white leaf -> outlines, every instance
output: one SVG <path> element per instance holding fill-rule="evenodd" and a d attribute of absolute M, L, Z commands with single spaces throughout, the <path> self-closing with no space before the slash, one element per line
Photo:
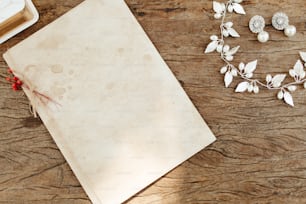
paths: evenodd
<path fill-rule="evenodd" d="M 228 88 L 232 82 L 233 81 L 233 77 L 231 73 L 229 72 L 228 71 L 225 75 L 224 80 L 225 84 L 226 85 L 224 86 Z"/>
<path fill-rule="evenodd" d="M 230 36 L 238 38 L 239 37 L 240 37 L 239 33 L 234 29 L 232 28 L 228 28 L 227 30 Z"/>
<path fill-rule="evenodd" d="M 218 2 L 214 1 L 213 2 L 213 10 L 217 13 L 222 13 L 223 11 L 222 4 Z"/>
<path fill-rule="evenodd" d="M 213 42 L 209 43 L 205 51 L 205 53 L 210 53 L 216 50 L 216 49 L 218 45 L 218 41 L 211 41 Z"/>
<path fill-rule="evenodd" d="M 240 47 L 241 46 L 236 46 L 238 47 L 235 47 L 228 51 L 226 54 L 227 55 L 231 56 L 237 53 Z"/>
<path fill-rule="evenodd" d="M 297 74 L 294 69 L 290 69 L 289 71 L 289 75 L 294 78 L 295 78 Z"/>
<path fill-rule="evenodd" d="M 272 80 L 272 84 L 274 88 L 276 88 L 280 87 L 282 82 L 285 80 L 286 76 L 286 74 L 279 74 L 275 76 L 274 76 Z"/>
<path fill-rule="evenodd" d="M 245 70 L 244 68 L 246 74 L 250 74 L 254 72 L 256 70 L 257 64 L 257 60 L 253 61 L 249 63 L 245 66 Z"/>
<path fill-rule="evenodd" d="M 304 62 L 306 62 L 306 52 L 300 52 L 300 55 Z"/>
<path fill-rule="evenodd" d="M 284 101 L 289 105 L 293 107 L 294 107 L 293 97 L 292 96 L 289 92 L 285 92 L 284 95 Z"/>
<path fill-rule="evenodd" d="M 234 3 L 232 4 L 235 12 L 239 14 L 244 14 L 245 16 L 246 13 L 243 7 L 238 3 Z"/>
<path fill-rule="evenodd" d="M 304 66 L 301 61 L 302 60 L 298 60 L 295 65 L 294 68 L 295 73 L 300 77 L 300 79 L 304 78 L 305 76 Z"/>
<path fill-rule="evenodd" d="M 235 92 L 239 93 L 243 93 L 243 92 L 247 91 L 247 90 L 249 86 L 249 82 L 241 82 L 237 87 L 235 91 Z"/>
<path fill-rule="evenodd" d="M 288 89 L 290 92 L 293 92 L 297 90 L 297 86 L 291 85 L 293 86 L 289 86 Z"/>

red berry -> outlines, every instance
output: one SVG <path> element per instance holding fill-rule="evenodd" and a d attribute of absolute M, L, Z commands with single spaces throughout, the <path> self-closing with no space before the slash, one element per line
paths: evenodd
<path fill-rule="evenodd" d="M 18 80 L 16 81 L 17 85 L 22 86 L 23 82 L 22 84 L 22 81 Z"/>
<path fill-rule="evenodd" d="M 11 79 L 10 77 L 6 77 L 6 81 L 9 81 L 10 83 Z"/>
<path fill-rule="evenodd" d="M 14 77 L 13 79 L 14 81 L 18 81 L 20 79 L 18 77 Z"/>
<path fill-rule="evenodd" d="M 8 73 L 13 73 L 12 69 L 9 68 L 8 71 Z"/>

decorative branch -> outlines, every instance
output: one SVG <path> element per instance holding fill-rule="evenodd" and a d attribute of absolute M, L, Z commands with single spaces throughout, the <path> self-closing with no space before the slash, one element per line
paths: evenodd
<path fill-rule="evenodd" d="M 7 76 L 6 79 L 10 84 L 11 82 L 11 86 L 14 91 L 18 91 L 22 90 L 22 88 L 29 90 L 41 103 L 45 105 L 49 102 L 51 102 L 55 104 L 55 105 L 62 106 L 50 97 L 42 93 L 41 93 L 34 88 L 28 80 L 20 74 L 10 68 L 9 67 L 8 72 L 10 76 Z M 38 117 L 36 109 L 37 105 L 33 100 L 31 103 L 30 101 L 30 111 L 36 119 Z"/>
<path fill-rule="evenodd" d="M 211 42 L 207 46 L 204 53 L 211 53 L 216 51 L 220 56 L 225 65 L 221 68 L 220 73 L 225 75 L 224 78 L 225 87 L 229 87 L 232 83 L 235 77 L 243 79 L 244 81 L 238 84 L 234 92 L 240 93 L 247 92 L 257 94 L 259 93 L 261 88 L 277 91 L 277 98 L 284 101 L 284 102 L 293 107 L 294 103 L 292 95 L 292 92 L 296 91 L 298 86 L 302 85 L 306 90 L 306 73 L 304 69 L 306 66 L 306 52 L 300 52 L 300 56 L 302 60 L 298 60 L 293 68 L 289 70 L 289 76 L 293 78 L 293 82 L 286 84 L 283 83 L 287 76 L 287 74 L 278 74 L 274 76 L 267 74 L 265 83 L 253 78 L 257 65 L 257 60 L 244 64 L 242 61 L 237 68 L 230 62 L 234 60 L 234 55 L 239 51 L 240 45 L 232 48 L 227 44 L 225 43 L 225 39 L 229 37 L 238 38 L 240 37 L 239 33 L 233 28 L 234 23 L 230 21 L 226 22 L 227 12 L 232 13 L 234 12 L 238 14 L 245 15 L 246 13 L 242 5 L 243 0 L 229 0 L 225 3 L 220 3 L 213 0 L 214 19 L 221 19 L 220 30 L 220 36 L 214 35 L 210 37 Z"/>

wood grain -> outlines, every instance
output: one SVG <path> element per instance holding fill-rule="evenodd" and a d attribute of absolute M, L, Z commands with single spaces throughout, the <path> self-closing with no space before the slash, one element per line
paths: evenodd
<path fill-rule="evenodd" d="M 203 55 L 203 49 L 209 41 L 209 35 L 218 33 L 218 21 L 214 20 L 211 11 L 211 1 L 201 0 L 127 0 L 128 5 L 192 100 L 219 140 L 131 199 L 126 203 L 171 203 L 306 203 L 306 102 L 305 89 L 294 93 L 296 108 L 291 108 L 276 100 L 274 92 L 263 91 L 257 96 L 246 94 L 233 94 L 234 88 L 224 89 L 223 80 L 219 72 L 222 63 L 216 54 Z M 2 57 L 0 57 L 0 171 L 0 204 L 48 203 L 79 204 L 91 203 L 40 120 L 33 119 L 28 110 L 28 101 L 25 96 L 11 91 L 4 79 L 7 67 Z M 241 36 L 240 39 L 229 40 L 230 45 L 242 45 L 234 63 L 247 62 L 258 58 L 259 64 L 256 77 L 263 79 L 268 72 L 274 74 L 288 71 L 298 58 L 298 51 L 306 51 L 306 2 L 302 0 L 291 1 L 287 0 L 244 0 L 247 16 L 230 16 Z M 0 46 L 1 56 L 7 49 L 54 20 L 78 4 L 82 0 L 34 0 L 42 18 L 37 24 Z M 289 40 L 282 32 L 274 30 L 271 26 L 271 18 L 274 12 L 285 11 L 290 17 L 291 23 L 297 27 L 299 33 Z M 266 30 L 271 34 L 271 40 L 266 44 L 259 44 L 256 40 L 256 36 L 248 31 L 248 20 L 254 15 L 263 15 L 268 23 Z"/>

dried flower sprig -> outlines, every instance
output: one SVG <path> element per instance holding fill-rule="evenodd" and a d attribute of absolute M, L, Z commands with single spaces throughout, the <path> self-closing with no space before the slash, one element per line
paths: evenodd
<path fill-rule="evenodd" d="M 9 68 L 7 71 L 8 72 L 10 76 L 6 77 L 6 82 L 7 80 L 10 84 L 11 82 L 12 88 L 15 91 L 21 90 L 22 88 L 23 82 L 17 77 L 13 75 L 13 73 L 12 69 Z"/>
<path fill-rule="evenodd" d="M 41 93 L 34 88 L 29 81 L 24 78 L 23 75 L 19 74 L 15 71 L 12 69 L 10 68 L 6 71 L 8 71 L 9 76 L 6 77 L 6 82 L 7 80 L 10 84 L 11 82 L 11 86 L 14 91 L 19 91 L 23 89 L 21 88 L 24 88 L 28 90 L 44 105 L 45 105 L 49 102 L 51 102 L 58 106 L 62 106 L 50 97 L 42 93 Z M 30 111 L 36 119 L 38 117 L 36 109 L 37 105 L 34 101 L 30 102 Z"/>
<path fill-rule="evenodd" d="M 234 12 L 238 14 L 245 15 L 246 13 L 242 5 L 243 0 L 229 0 L 225 3 L 220 3 L 213 0 L 214 19 L 221 19 L 220 30 L 220 37 L 213 35 L 210 38 L 211 42 L 206 46 L 205 53 L 218 52 L 226 65 L 221 68 L 220 73 L 225 75 L 224 78 L 225 87 L 229 87 L 232 83 L 235 77 L 245 80 L 236 86 L 235 92 L 240 93 L 247 92 L 257 94 L 260 92 L 260 88 L 264 88 L 277 91 L 277 99 L 282 100 L 290 106 L 294 106 L 294 103 L 292 93 L 297 90 L 298 86 L 302 85 L 306 90 L 306 74 L 305 70 L 306 64 L 306 52 L 300 52 L 300 56 L 302 60 L 298 60 L 292 69 L 289 70 L 289 76 L 293 78 L 293 82 L 287 84 L 283 84 L 288 74 L 278 74 L 274 76 L 267 74 L 265 83 L 253 78 L 257 65 L 257 60 L 255 60 L 246 64 L 242 62 L 236 67 L 230 62 L 234 60 L 234 56 L 238 51 L 241 46 L 236 46 L 232 48 L 227 44 L 225 43 L 225 39 L 229 37 L 238 38 L 240 37 L 239 33 L 233 28 L 234 23 L 230 21 L 226 22 L 226 16 L 228 12 L 233 13 Z"/>

